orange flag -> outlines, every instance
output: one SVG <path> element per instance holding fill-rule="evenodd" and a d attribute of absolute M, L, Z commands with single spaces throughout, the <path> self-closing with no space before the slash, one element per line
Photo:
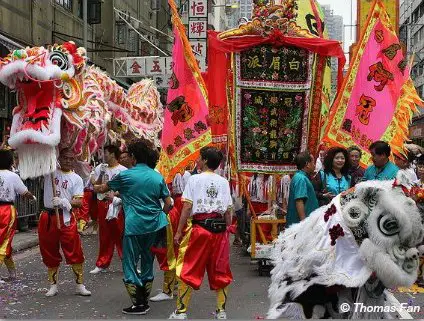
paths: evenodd
<path fill-rule="evenodd" d="M 171 182 L 177 173 L 183 173 L 187 166 L 192 167 L 199 156 L 199 152 L 202 147 L 209 145 L 212 141 L 211 131 L 207 124 L 208 112 L 208 99 L 206 86 L 186 35 L 185 29 L 179 16 L 174 0 L 169 0 L 169 4 L 171 9 L 174 37 L 173 56 L 173 72 L 167 98 L 167 105 L 164 112 L 164 124 L 161 141 L 162 151 L 159 163 L 157 168 L 164 177 L 167 183 Z"/>

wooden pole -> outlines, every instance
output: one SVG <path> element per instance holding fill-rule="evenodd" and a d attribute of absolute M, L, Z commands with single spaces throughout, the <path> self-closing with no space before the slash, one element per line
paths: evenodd
<path fill-rule="evenodd" d="M 56 197 L 56 187 L 54 179 L 54 175 L 52 172 L 51 176 L 51 180 L 53 195 L 53 197 Z M 57 207 L 54 207 L 55 211 L 57 223 L 57 227 L 60 231 L 60 220 L 59 211 Z"/>

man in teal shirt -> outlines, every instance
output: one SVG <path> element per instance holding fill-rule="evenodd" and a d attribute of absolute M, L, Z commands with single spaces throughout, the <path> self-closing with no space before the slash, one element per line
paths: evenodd
<path fill-rule="evenodd" d="M 313 158 L 309 152 L 302 152 L 297 155 L 295 160 L 298 170 L 293 177 L 290 185 L 290 189 L 286 221 L 286 226 L 289 227 L 294 224 L 299 222 L 309 216 L 313 211 L 319 207 L 317 198 L 310 177 L 314 172 L 315 166 Z"/>
<path fill-rule="evenodd" d="M 103 192 L 110 190 L 118 192 L 122 202 L 125 215 L 125 227 L 123 243 L 123 256 L 122 260 L 124 276 L 124 283 L 132 301 L 132 306 L 121 311 L 126 314 L 146 314 L 149 309 L 148 301 L 154 277 L 153 272 L 154 257 L 151 248 L 160 237 L 166 236 L 165 228 L 168 223 L 166 215 L 172 205 L 172 201 L 166 184 L 161 174 L 153 170 L 158 160 L 158 154 L 151 143 L 145 140 L 139 140 L 128 146 L 128 151 L 136 160 L 136 166 L 120 173 L 111 181 L 106 184 L 95 186 L 95 192 Z M 141 257 L 141 273 L 137 273 L 137 264 Z M 164 209 L 161 205 L 160 200 L 164 201 Z"/>
<path fill-rule="evenodd" d="M 365 172 L 363 179 L 363 181 L 372 180 L 390 180 L 395 179 L 399 168 L 389 160 L 391 153 L 391 149 L 389 144 L 383 141 L 377 141 L 370 145 L 369 149 L 372 157 L 373 165 L 369 166 Z"/>

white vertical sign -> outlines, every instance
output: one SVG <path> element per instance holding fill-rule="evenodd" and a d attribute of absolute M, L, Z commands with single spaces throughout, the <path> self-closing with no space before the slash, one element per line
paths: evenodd
<path fill-rule="evenodd" d="M 208 11 L 207 4 L 208 6 L 207 0 L 189 0 L 189 11 L 188 9 L 189 14 L 189 18 L 207 18 L 208 16 Z"/>
<path fill-rule="evenodd" d="M 207 37 L 207 21 L 205 20 L 189 20 L 189 24 L 188 29 L 189 27 L 188 34 L 188 38 L 191 39 L 206 39 Z"/>

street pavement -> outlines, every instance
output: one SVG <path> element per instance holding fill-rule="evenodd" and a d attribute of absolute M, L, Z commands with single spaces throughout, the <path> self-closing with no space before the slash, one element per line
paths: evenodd
<path fill-rule="evenodd" d="M 101 319 L 105 318 L 120 319 L 132 319 L 136 318 L 155 319 L 166 319 L 175 308 L 175 300 L 155 303 L 151 302 L 151 308 L 146 316 L 129 316 L 121 313 L 122 308 L 130 306 L 131 302 L 122 283 L 122 268 L 116 252 L 111 266 L 108 272 L 92 275 L 88 273 L 94 267 L 97 254 L 97 236 L 91 235 L 82 237 L 86 260 L 85 267 L 85 285 L 92 293 L 92 297 L 83 297 L 74 295 L 75 282 L 73 273 L 68 265 L 62 264 L 59 274 L 59 295 L 47 299 L 44 294 L 49 286 L 47 280 L 47 272 L 42 262 L 38 247 L 14 255 L 18 271 L 18 280 L 12 283 L 0 284 L 0 319 L 26 319 L 30 318 L 39 319 Z M 265 317 L 268 306 L 267 291 L 271 279 L 258 276 L 257 265 L 250 265 L 250 258 L 242 254 L 241 248 L 235 247 L 232 251 L 232 268 L 234 280 L 231 286 L 227 306 L 227 314 L 230 319 L 261 319 Z M 215 293 L 210 291 L 205 277 L 204 284 L 199 291 L 194 291 L 188 313 L 189 318 L 204 319 L 211 319 L 215 310 Z M 161 288 L 163 276 L 156 263 L 156 271 L 152 294 L 155 295 Z M 0 274 L 7 273 L 3 266 Z"/>
<path fill-rule="evenodd" d="M 92 235 L 82 237 L 86 260 L 85 269 L 85 284 L 92 293 L 92 297 L 82 297 L 74 295 L 74 276 L 69 266 L 62 264 L 59 276 L 59 294 L 51 299 L 44 296 L 48 288 L 46 269 L 42 262 L 38 247 L 15 254 L 15 259 L 18 271 L 18 280 L 12 283 L 0 284 L 0 319 L 107 319 L 132 319 L 136 318 L 153 319 L 166 319 L 175 308 L 175 299 L 171 301 L 151 303 L 151 309 L 146 316 L 129 316 L 121 313 L 122 308 L 131 305 L 130 301 L 122 282 L 122 268 L 116 252 L 111 266 L 108 272 L 92 275 L 88 273 L 94 267 L 97 254 L 97 236 Z M 268 306 L 267 291 L 270 281 L 269 277 L 262 277 L 258 275 L 257 266 L 250 263 L 250 257 L 244 255 L 240 247 L 232 247 L 231 262 L 234 280 L 230 288 L 230 293 L 227 305 L 228 319 L 264 319 Z M 215 293 L 210 291 L 205 277 L 203 287 L 198 291 L 194 291 L 189 310 L 189 318 L 196 319 L 210 319 L 214 317 L 215 303 Z M 410 314 L 412 318 L 421 319 L 424 315 L 424 293 L 402 293 L 395 291 L 394 296 L 398 303 L 406 303 L 412 306 L 420 306 L 422 311 Z M 152 296 L 160 291 L 163 275 L 155 263 L 156 277 L 153 287 Z M 21 235 L 14 246 L 23 243 L 32 244 L 35 235 Z M 7 273 L 4 267 L 0 269 L 0 274 Z"/>

